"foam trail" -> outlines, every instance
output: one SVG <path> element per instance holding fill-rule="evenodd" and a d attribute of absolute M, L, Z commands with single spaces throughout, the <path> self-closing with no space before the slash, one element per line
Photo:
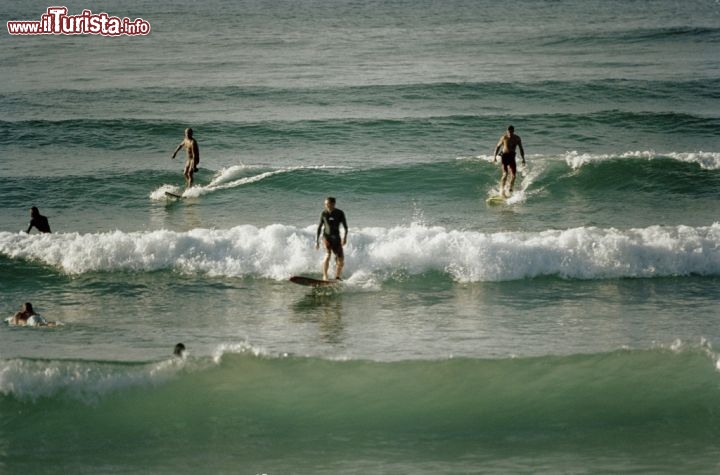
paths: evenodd
<path fill-rule="evenodd" d="M 345 167 L 318 166 L 312 167 L 302 166 L 281 168 L 247 176 L 248 171 L 252 171 L 257 167 L 242 165 L 235 165 L 219 170 L 209 184 L 203 185 L 196 185 L 189 189 L 184 189 L 174 185 L 163 185 L 159 188 L 151 192 L 150 198 L 154 200 L 166 200 L 165 191 L 180 195 L 185 198 L 195 198 L 218 191 L 255 183 L 276 175 L 290 173 L 301 170 L 315 170 L 345 168 Z"/>
<path fill-rule="evenodd" d="M 518 204 L 526 202 L 529 194 L 527 190 L 534 184 L 535 180 L 543 174 L 547 166 L 544 162 L 535 162 L 532 166 L 524 165 L 520 165 L 518 168 L 515 189 L 512 195 L 507 199 L 506 203 L 510 205 Z M 539 192 L 535 190 L 532 194 Z"/>
<path fill-rule="evenodd" d="M 195 186 L 186 190 L 183 194 L 184 197 L 197 197 L 220 190 L 232 188 L 248 184 L 255 183 L 275 175 L 291 172 L 299 168 L 287 168 L 264 172 L 256 175 L 237 177 L 247 172 L 248 167 L 241 165 L 236 165 L 220 170 L 210 183 L 206 185 Z"/>
<path fill-rule="evenodd" d="M 355 274 L 385 279 L 400 275 L 419 275 L 429 272 L 445 272 L 458 282 L 502 281 L 551 276 L 573 279 L 645 278 L 681 275 L 720 275 L 720 222 L 707 227 L 661 226 L 624 230 L 589 227 L 537 232 L 514 232 L 484 233 L 415 225 L 390 228 L 362 228 L 355 231 L 346 249 L 348 278 Z M 69 274 L 122 271 L 147 272 L 165 270 L 212 276 L 246 276 L 285 280 L 292 274 L 317 272 L 321 255 L 314 249 L 315 229 L 275 224 L 262 228 L 246 225 L 223 230 L 196 229 L 182 233 L 164 230 L 130 233 L 119 231 L 94 234 L 63 233 L 42 235 L 0 232 L 0 254 L 9 258 L 37 261 L 60 269 Z"/>

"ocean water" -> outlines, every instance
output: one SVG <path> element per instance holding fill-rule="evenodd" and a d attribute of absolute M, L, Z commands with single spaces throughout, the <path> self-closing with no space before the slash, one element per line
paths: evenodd
<path fill-rule="evenodd" d="M 0 327 L 0 473 L 409 473 L 718 473 L 720 466 L 720 6 L 716 0 L 658 1 L 356 1 L 342 0 L 65 2 L 70 15 L 87 10 L 149 21 L 148 36 L 12 35 L 3 31 L 0 65 L 0 314 L 10 316 L 27 300 L 48 320 L 62 322 L 55 328 Z M 324 197 L 336 196 L 350 224 L 343 286 L 319 292 L 289 283 L 294 273 L 319 277 L 322 254 L 313 244 Z M 509 123 L 523 139 L 527 157 L 512 198 L 500 206 L 485 204 L 500 178 L 491 153 Z M 193 127 L 202 154 L 196 187 L 184 191 L 181 159 L 169 160 L 186 127 Z M 3 21 L 39 20 L 50 5 L 31 0 L 1 6 Z M 25 234 L 33 204 L 49 218 L 53 234 Z M 189 348 L 185 359 L 171 356 L 178 341 Z"/>

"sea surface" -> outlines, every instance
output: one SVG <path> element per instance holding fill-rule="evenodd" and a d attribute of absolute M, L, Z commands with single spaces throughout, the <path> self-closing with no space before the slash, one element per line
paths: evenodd
<path fill-rule="evenodd" d="M 53 35 L 0 35 L 0 315 L 9 317 L 27 300 L 57 328 L 0 327 L 0 473 L 201 474 L 719 473 L 720 469 L 720 4 L 717 0 L 497 1 L 476 0 L 80 1 L 63 2 L 71 15 L 90 11 L 150 22 L 147 36 Z M 350 225 L 343 285 L 320 291 L 288 282 L 290 275 L 319 276 L 323 253 L 313 246 L 325 196 L 335 196 Z M 522 139 L 528 164 L 520 167 L 514 195 L 504 204 L 488 205 L 501 174 L 492 151 L 510 123 Z M 195 188 L 183 189 L 183 156 L 170 160 L 187 127 L 193 127 L 202 154 Z M 39 20 L 51 4 L 32 0 L 1 5 L 1 21 Z M 49 218 L 53 234 L 26 233 L 31 205 Z M 178 341 L 189 349 L 183 359 L 171 355 Z"/>

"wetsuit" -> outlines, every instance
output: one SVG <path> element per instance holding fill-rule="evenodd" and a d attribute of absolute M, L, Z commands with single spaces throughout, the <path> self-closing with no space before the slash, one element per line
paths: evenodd
<path fill-rule="evenodd" d="M 331 212 L 325 209 L 321 214 L 320 221 L 317 232 L 317 240 L 322 232 L 323 233 L 326 249 L 333 252 L 337 257 L 342 258 L 344 257 L 342 244 L 342 240 L 340 234 L 340 224 L 344 227 L 346 234 L 348 228 L 344 212 L 336 208 Z"/>
<path fill-rule="evenodd" d="M 45 216 L 39 215 L 32 217 L 27 231 L 28 234 L 32 228 L 32 227 L 36 227 L 41 233 L 49 233 L 51 232 L 48 220 Z"/>

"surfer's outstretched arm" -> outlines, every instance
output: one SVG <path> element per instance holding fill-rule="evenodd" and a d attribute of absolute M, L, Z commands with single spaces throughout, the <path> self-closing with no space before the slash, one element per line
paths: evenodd
<path fill-rule="evenodd" d="M 171 159 L 175 159 L 176 155 L 184 146 L 184 139 L 183 142 L 180 143 L 173 153 Z"/>

